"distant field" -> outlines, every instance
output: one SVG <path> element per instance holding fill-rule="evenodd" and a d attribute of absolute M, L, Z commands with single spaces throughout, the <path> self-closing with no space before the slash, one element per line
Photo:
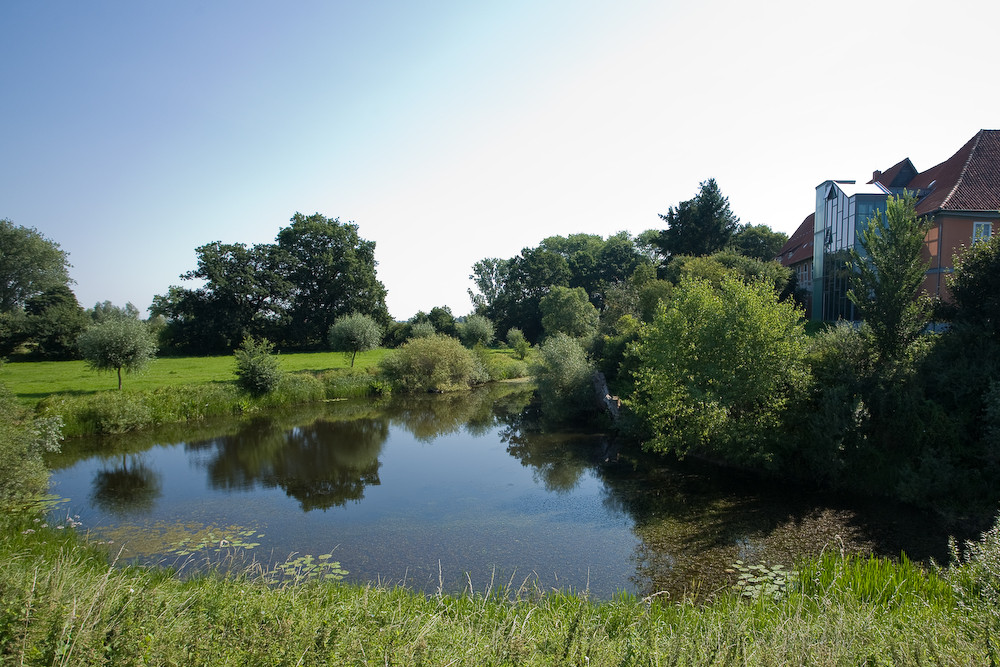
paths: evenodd
<path fill-rule="evenodd" d="M 0 379 L 21 401 L 34 403 L 48 395 L 57 393 L 86 394 L 117 388 L 117 379 L 113 373 L 99 373 L 88 369 L 83 361 L 66 361 L 62 362 L 23 362 L 7 363 L 0 367 Z M 126 375 L 123 379 L 123 390 L 143 390 L 172 385 L 199 384 L 234 380 L 234 357 L 229 355 L 210 357 L 194 357 L 160 358 L 151 363 L 146 371 L 138 375 Z M 279 354 L 280 367 L 289 372 L 308 370 L 316 372 L 349 367 L 349 361 L 343 353 L 334 352 Z M 355 368 L 365 368 L 376 364 L 390 351 L 385 348 L 359 354 L 355 362 Z"/>

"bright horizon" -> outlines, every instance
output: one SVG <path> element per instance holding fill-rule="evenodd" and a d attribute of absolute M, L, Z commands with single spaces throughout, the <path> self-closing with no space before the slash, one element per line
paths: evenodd
<path fill-rule="evenodd" d="M 908 156 L 921 171 L 947 159 L 980 129 L 998 128 L 995 37 L 1000 8 L 995 2 L 845 2 L 832 6 L 784 0 L 759 6 L 733 1 L 694 3 L 576 1 L 487 3 L 305 2 L 282 6 L 259 2 L 179 3 L 64 2 L 0 5 L 0 74 L 5 98 L 0 110 L 0 217 L 38 230 L 69 252 L 75 293 L 84 308 L 104 300 L 146 308 L 171 285 L 196 286 L 177 277 L 196 266 L 195 248 L 209 242 L 271 243 L 295 211 L 356 222 L 363 238 L 373 241 L 390 311 L 397 320 L 447 304 L 457 317 L 469 313 L 472 263 L 486 257 L 508 258 L 552 235 L 661 229 L 657 214 L 696 194 L 700 182 L 714 177 L 741 220 L 790 234 L 813 208 L 815 186 L 826 179 L 867 179 Z"/>

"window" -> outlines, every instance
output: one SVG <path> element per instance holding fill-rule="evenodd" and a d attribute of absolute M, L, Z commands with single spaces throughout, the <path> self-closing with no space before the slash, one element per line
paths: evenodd
<path fill-rule="evenodd" d="M 991 237 L 992 233 L 992 222 L 974 222 L 972 240 L 972 244 L 974 244 L 987 239 Z"/>

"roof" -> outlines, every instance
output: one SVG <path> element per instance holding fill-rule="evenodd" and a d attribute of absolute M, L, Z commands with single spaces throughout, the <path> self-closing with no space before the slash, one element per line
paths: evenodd
<path fill-rule="evenodd" d="M 793 233 L 784 245 L 775 260 L 786 266 L 792 266 L 806 260 L 812 260 L 813 255 L 814 223 L 815 213 L 810 213 Z"/>
<path fill-rule="evenodd" d="M 948 160 L 919 174 L 906 185 L 911 190 L 934 188 L 918 204 L 916 212 L 921 215 L 934 213 L 938 211 L 1000 211 L 1000 130 L 981 130 Z"/>
<path fill-rule="evenodd" d="M 869 184 L 880 184 L 888 188 L 904 188 L 922 195 L 915 211 L 920 215 L 928 215 L 943 211 L 1000 211 L 1000 130 L 981 130 L 948 160 L 918 174 L 909 159 L 905 159 L 883 172 L 875 172 Z"/>

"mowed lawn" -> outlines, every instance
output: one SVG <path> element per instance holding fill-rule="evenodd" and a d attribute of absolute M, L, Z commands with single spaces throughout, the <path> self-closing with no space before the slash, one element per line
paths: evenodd
<path fill-rule="evenodd" d="M 6 362 L 0 369 L 0 381 L 22 401 L 32 404 L 49 395 L 58 393 L 87 394 L 107 390 L 117 390 L 117 377 L 115 373 L 97 372 L 88 368 L 84 361 L 40 362 Z M 165 386 L 234 381 L 235 359 L 233 355 L 208 357 L 172 357 L 155 359 L 142 374 L 132 375 L 123 374 L 123 390 L 147 390 Z M 278 354 L 280 367 L 287 372 L 306 371 L 319 372 L 334 369 L 347 369 L 350 364 L 350 359 L 340 352 Z M 389 352 L 387 348 L 358 354 L 354 367 L 359 370 L 375 365 Z"/>

